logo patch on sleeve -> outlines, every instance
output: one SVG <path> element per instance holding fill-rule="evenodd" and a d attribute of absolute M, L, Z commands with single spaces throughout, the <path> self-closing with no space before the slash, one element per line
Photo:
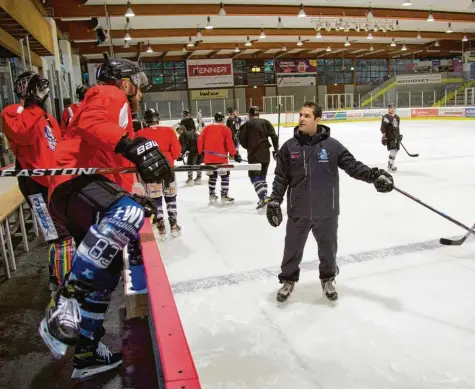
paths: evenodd
<path fill-rule="evenodd" d="M 290 158 L 293 160 L 298 159 L 300 158 L 301 154 L 300 152 L 291 152 Z"/>

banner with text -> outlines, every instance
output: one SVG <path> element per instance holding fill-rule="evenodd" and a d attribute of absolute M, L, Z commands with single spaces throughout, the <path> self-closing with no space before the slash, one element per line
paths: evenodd
<path fill-rule="evenodd" d="M 415 118 L 420 117 L 438 117 L 438 108 L 417 108 L 411 110 L 411 117 Z"/>
<path fill-rule="evenodd" d="M 424 84 L 442 83 L 442 78 L 441 74 L 423 74 L 421 75 L 398 75 L 396 78 L 397 85 L 405 85 Z"/>
<path fill-rule="evenodd" d="M 277 82 L 280 87 L 297 86 L 310 86 L 315 85 L 317 79 L 313 76 L 302 76 L 298 77 L 286 76 L 284 77 L 278 77 L 278 82 Z"/>
<path fill-rule="evenodd" d="M 285 74 L 292 73 L 317 73 L 317 60 L 299 59 L 301 60 L 275 60 L 276 72 L 277 74 L 282 73 L 287 73 Z"/>
<path fill-rule="evenodd" d="M 206 99 L 227 99 L 228 97 L 228 89 L 213 89 L 211 90 L 195 90 L 191 91 L 191 97 L 193 100 Z"/>
<path fill-rule="evenodd" d="M 209 59 L 205 60 L 187 60 L 187 69 L 188 85 L 189 89 L 204 89 L 208 88 L 231 87 L 234 85 L 233 69 L 232 59 Z"/>

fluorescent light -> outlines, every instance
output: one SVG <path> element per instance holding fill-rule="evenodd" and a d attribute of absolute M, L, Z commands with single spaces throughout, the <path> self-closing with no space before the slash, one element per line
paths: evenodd
<path fill-rule="evenodd" d="M 124 40 L 127 41 L 131 40 L 132 38 L 129 33 L 127 29 L 126 34 L 124 37 Z"/>
<path fill-rule="evenodd" d="M 261 28 L 261 32 L 259 38 L 260 39 L 266 39 L 266 35 L 264 31 L 265 30 Z"/>
<path fill-rule="evenodd" d="M 321 33 L 318 31 L 316 35 L 317 40 L 318 39 L 321 39 L 322 37 Z"/>
<path fill-rule="evenodd" d="M 447 33 L 452 33 L 453 31 L 451 28 L 451 24 L 449 21 L 448 26 L 448 28 L 446 32 Z"/>
<path fill-rule="evenodd" d="M 303 3 L 301 3 L 299 12 L 297 16 L 300 17 L 305 17 L 307 16 L 304 9 Z"/>
<path fill-rule="evenodd" d="M 434 22 L 435 20 L 432 14 L 432 12 L 430 9 L 429 14 L 427 20 L 427 22 Z"/>
<path fill-rule="evenodd" d="M 205 29 L 210 30 L 212 30 L 214 27 L 211 23 L 210 17 L 208 15 L 207 20 L 207 26 L 206 24 Z"/>
<path fill-rule="evenodd" d="M 224 10 L 224 5 L 222 1 L 220 4 L 220 10 L 218 14 L 218 16 L 225 16 L 227 15 L 225 9 Z"/>
<path fill-rule="evenodd" d="M 62 21 L 89 21 L 93 18 L 91 17 L 63 17 L 59 19 Z"/>
<path fill-rule="evenodd" d="M 135 15 L 135 14 L 132 9 L 131 6 L 131 4 L 129 0 L 127 3 L 127 9 L 124 16 L 127 17 L 134 17 Z"/>

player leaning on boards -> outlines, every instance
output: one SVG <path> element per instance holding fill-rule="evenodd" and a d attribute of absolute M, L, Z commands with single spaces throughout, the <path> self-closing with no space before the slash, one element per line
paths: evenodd
<path fill-rule="evenodd" d="M 334 284 L 334 280 L 339 271 L 336 263 L 338 218 L 339 212 L 339 183 L 338 168 L 342 169 L 353 178 L 375 184 L 377 192 L 390 192 L 393 188 L 393 177 L 383 169 L 371 168 L 356 160 L 350 152 L 338 141 L 330 136 L 330 128 L 319 124 L 322 117 L 322 109 L 312 102 L 306 102 L 300 112 L 299 126 L 293 138 L 284 143 L 278 154 L 272 193 L 267 208 L 267 219 L 273 227 L 279 226 L 283 220 L 281 205 L 286 190 L 288 218 L 286 232 L 284 253 L 279 280 L 283 285 L 277 294 L 277 301 L 282 302 L 287 300 L 299 279 L 300 270 L 299 266 L 303 258 L 304 246 L 311 230 L 318 244 L 320 278 L 324 295 L 331 301 L 337 300 L 338 296 Z"/>
<path fill-rule="evenodd" d="M 114 368 L 122 363 L 122 354 L 112 353 L 100 340 L 104 334 L 103 322 L 111 300 L 111 296 L 121 277 L 122 261 L 122 249 L 137 240 L 145 217 L 150 217 L 155 210 L 153 200 L 132 194 L 133 174 L 96 175 L 87 176 L 53 176 L 50 183 L 50 213 L 64 222 L 78 244 L 64 288 L 59 289 L 46 308 L 46 317 L 41 323 L 39 332 L 43 340 L 57 359 L 65 356 L 68 345 L 75 345 L 73 378 L 80 379 Z M 55 157 L 58 168 L 75 167 L 136 167 L 144 183 L 168 181 L 173 179 L 169 164 L 155 141 L 134 136 L 131 111 L 137 111 L 142 88 L 148 84 L 147 77 L 135 63 L 124 59 L 107 59 L 97 70 L 97 85 L 89 89 L 81 106 L 66 130 L 66 138 L 58 144 Z"/>
<path fill-rule="evenodd" d="M 394 163 L 398 152 L 400 148 L 400 146 L 403 136 L 400 132 L 400 117 L 395 113 L 396 109 L 395 104 L 388 104 L 388 113 L 383 116 L 380 130 L 382 134 L 382 141 L 383 146 L 387 146 L 387 150 L 389 151 L 388 166 L 388 171 L 396 172 L 397 168 Z"/>

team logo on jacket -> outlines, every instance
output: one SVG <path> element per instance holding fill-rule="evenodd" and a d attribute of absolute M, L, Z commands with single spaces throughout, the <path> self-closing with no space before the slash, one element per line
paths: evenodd
<path fill-rule="evenodd" d="M 55 137 L 51 128 L 49 125 L 46 125 L 44 130 L 46 141 L 47 139 L 49 149 L 53 151 L 55 151 L 57 143 L 58 143 L 56 138 Z"/>
<path fill-rule="evenodd" d="M 291 156 L 290 154 L 291 159 L 299 159 L 301 154 L 300 152 L 291 152 Z"/>
<path fill-rule="evenodd" d="M 321 149 L 321 150 L 318 155 L 318 161 L 324 163 L 330 162 L 329 161 L 329 154 L 325 149 Z"/>

